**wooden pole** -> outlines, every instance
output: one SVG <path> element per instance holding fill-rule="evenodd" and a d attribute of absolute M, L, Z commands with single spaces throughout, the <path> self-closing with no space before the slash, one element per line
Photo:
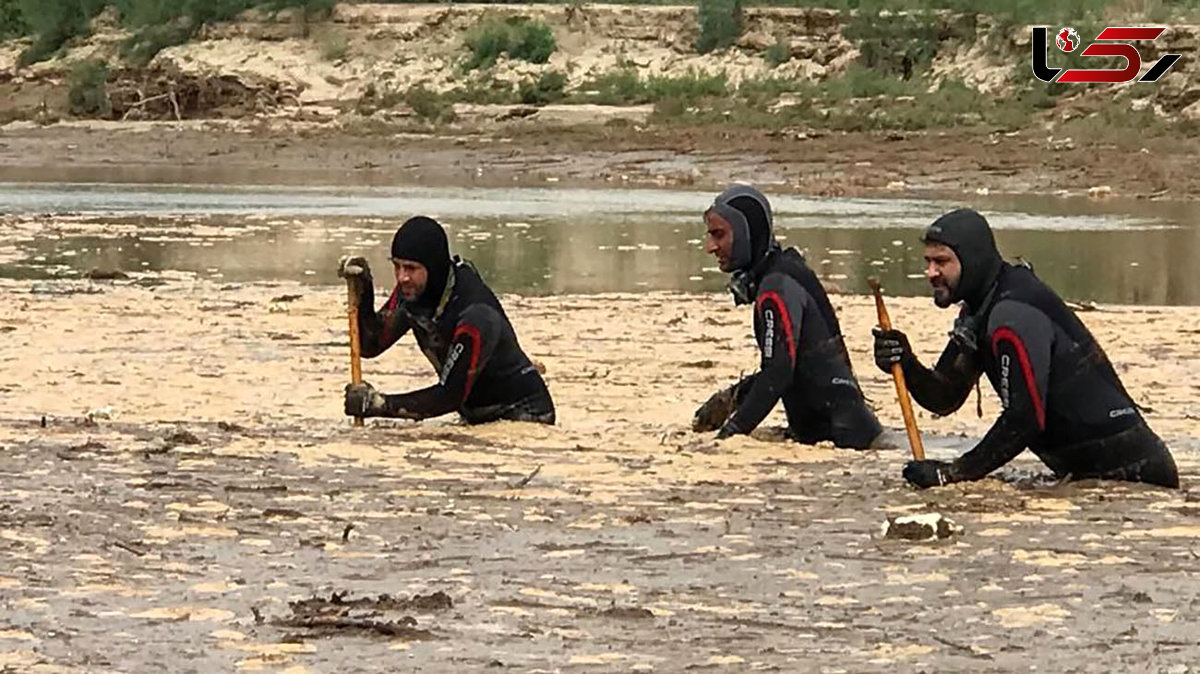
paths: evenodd
<path fill-rule="evenodd" d="M 361 351 L 358 318 L 358 295 L 356 291 L 356 281 L 352 277 L 347 279 L 348 297 L 349 336 L 350 344 L 351 380 L 353 384 L 362 384 L 361 361 Z M 355 416 L 352 424 L 357 427 L 363 427 L 363 417 Z"/>
<path fill-rule="evenodd" d="M 914 459 L 921 461 L 925 459 L 923 444 L 916 423 L 902 368 L 899 363 L 893 363 L 891 367 L 893 379 L 895 383 L 898 399 L 902 412 L 907 434 Z M 878 281 L 874 279 L 869 279 L 868 283 L 872 290 L 874 296 L 878 317 L 879 326 L 884 330 L 891 330 L 891 322 L 884 304 L 881 292 L 881 287 Z"/>

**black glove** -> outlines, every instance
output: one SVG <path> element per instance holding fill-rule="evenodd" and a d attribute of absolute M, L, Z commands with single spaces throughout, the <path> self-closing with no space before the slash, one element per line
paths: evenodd
<path fill-rule="evenodd" d="M 728 438 L 734 435 L 744 434 L 743 433 L 731 417 L 722 427 L 721 427 L 717 434 L 716 439 L 721 440 Z"/>
<path fill-rule="evenodd" d="M 372 283 L 372 278 L 369 266 L 365 258 L 360 256 L 344 256 L 339 259 L 337 273 L 338 277 L 354 282 L 360 290 L 364 285 Z"/>
<path fill-rule="evenodd" d="M 954 481 L 951 474 L 951 464 L 945 461 L 931 460 L 909 461 L 903 469 L 903 477 L 911 484 L 921 489 L 938 486 L 943 486 Z"/>
<path fill-rule="evenodd" d="M 363 417 L 382 416 L 386 409 L 386 397 L 374 389 L 369 383 L 364 382 L 360 384 L 348 384 L 345 389 L 345 403 L 344 408 L 346 416 Z"/>
<path fill-rule="evenodd" d="M 903 363 L 914 357 L 907 338 L 904 333 L 894 329 L 886 330 L 877 327 L 872 330 L 874 337 L 874 354 L 876 365 L 886 373 L 890 373 L 893 363 Z"/>

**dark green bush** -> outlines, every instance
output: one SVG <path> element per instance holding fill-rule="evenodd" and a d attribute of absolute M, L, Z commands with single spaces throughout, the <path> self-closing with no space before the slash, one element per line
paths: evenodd
<path fill-rule="evenodd" d="M 696 45 L 697 52 L 705 53 L 733 45 L 742 33 L 741 0 L 699 0 L 697 12 L 700 32 Z"/>
<path fill-rule="evenodd" d="M 728 93 L 728 80 L 724 73 L 712 75 L 691 70 L 681 76 L 651 76 L 642 80 L 634 69 L 627 68 L 599 75 L 580 87 L 578 95 L 572 97 L 583 101 L 606 105 L 630 105 L 659 102 L 669 99 L 676 99 L 685 103 L 690 103 L 703 98 L 723 96 Z"/>
<path fill-rule="evenodd" d="M 18 64 L 22 66 L 52 57 L 71 38 L 88 35 L 90 21 L 107 6 L 112 5 L 118 10 L 125 24 L 139 30 L 124 46 L 125 53 L 136 62 L 147 62 L 162 48 L 186 41 L 205 23 L 232 19 L 245 10 L 256 7 L 272 12 L 296 7 L 302 10 L 305 20 L 327 14 L 335 7 L 337 0 L 0 0 L 0 38 L 29 34 L 34 36 L 34 42 L 19 58 Z"/>
<path fill-rule="evenodd" d="M 648 98 L 644 86 L 635 70 L 631 68 L 626 68 L 597 75 L 582 86 L 579 96 L 586 101 L 604 105 L 636 104 L 648 102 Z"/>
<path fill-rule="evenodd" d="M 877 12 L 861 10 L 848 22 L 845 32 L 847 38 L 858 43 L 860 51 L 859 62 L 863 67 L 891 76 L 909 79 L 918 71 L 924 69 L 936 55 L 939 43 L 939 29 L 937 15 L 927 12 L 904 13 L 882 16 Z"/>
<path fill-rule="evenodd" d="M 75 64 L 68 77 L 68 101 L 70 112 L 74 115 L 84 117 L 108 117 L 112 111 L 111 101 L 107 92 L 107 83 L 109 72 L 106 62 L 99 60 L 84 60 Z"/>
<path fill-rule="evenodd" d="M 105 6 L 104 0 L 19 0 L 18 4 L 20 12 L 29 33 L 35 36 L 34 44 L 25 50 L 18 58 L 18 65 L 23 66 L 50 58 L 70 39 L 87 34 L 90 20 Z"/>
<path fill-rule="evenodd" d="M 258 8 L 274 12 L 295 8 L 302 9 L 304 20 L 326 15 L 335 7 L 337 0 L 117 0 L 113 3 L 118 9 L 125 24 L 139 30 L 123 44 L 123 55 L 136 64 L 146 64 L 162 49 L 187 42 L 205 23 L 232 20 L 247 9 Z"/>
<path fill-rule="evenodd" d="M 444 97 L 418 84 L 407 91 L 404 100 L 419 118 L 432 122 L 453 121 L 455 117 L 452 103 Z"/>
<path fill-rule="evenodd" d="M 0 0 L 0 40 L 23 36 L 30 32 L 21 10 L 20 0 Z"/>
<path fill-rule="evenodd" d="M 646 79 L 646 87 L 650 100 L 655 101 L 674 98 L 689 102 L 693 102 L 702 98 L 724 96 L 728 90 L 728 82 L 725 73 L 711 74 L 689 70 L 685 74 L 678 76 L 652 76 Z"/>
<path fill-rule="evenodd" d="M 559 101 L 564 98 L 564 90 L 568 79 L 563 73 L 556 71 L 547 71 L 536 80 L 526 80 L 519 85 L 518 93 L 522 103 L 533 105 L 542 105 Z"/>
<path fill-rule="evenodd" d="M 466 70 L 492 67 L 501 55 L 534 63 L 546 63 L 557 47 L 553 32 L 546 24 L 521 17 L 512 17 L 505 19 L 489 17 L 469 31 L 465 39 L 466 45 L 471 53 L 464 65 Z"/>
<path fill-rule="evenodd" d="M 163 49 L 187 42 L 194 33 L 195 29 L 185 20 L 177 19 L 168 24 L 146 26 L 125 40 L 121 50 L 122 56 L 135 65 L 143 66 L 149 63 L 151 59 Z"/>

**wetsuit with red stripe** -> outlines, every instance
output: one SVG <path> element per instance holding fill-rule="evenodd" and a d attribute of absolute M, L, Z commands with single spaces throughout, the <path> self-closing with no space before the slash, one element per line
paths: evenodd
<path fill-rule="evenodd" d="M 373 293 L 368 283 L 360 297 L 359 326 L 363 358 L 375 358 L 411 330 L 420 348 L 440 376 L 437 384 L 410 393 L 386 395 L 386 416 L 419 419 L 434 417 L 457 411 L 470 423 L 480 423 L 502 419 L 555 423 L 555 413 L 552 400 L 541 375 L 520 347 L 514 330 L 497 298 L 471 265 L 456 259 L 441 303 L 434 309 L 403 301 L 397 289 L 377 313 L 374 308 Z"/>
<path fill-rule="evenodd" d="M 738 407 L 722 429 L 722 436 L 749 432 L 758 426 L 781 399 L 788 419 L 789 436 L 806 444 L 830 439 L 839 447 L 866 448 L 882 429 L 872 411 L 867 408 L 847 356 L 836 316 L 819 281 L 795 249 L 782 250 L 771 250 L 763 265 L 754 306 L 754 329 L 761 356 L 759 372 L 745 379 L 737 388 Z"/>
<path fill-rule="evenodd" d="M 987 327 L 972 346 L 953 339 L 932 371 L 912 359 L 903 364 L 911 394 L 926 409 L 945 416 L 960 408 L 981 371 L 986 375 L 1001 399 L 1004 411 L 981 441 L 949 466 L 949 480 L 977 480 L 1007 463 L 1027 447 L 1057 474 L 1076 478 L 1103 477 L 1178 486 L 1178 478 L 1173 460 L 1160 439 L 1149 428 L 1099 345 L 1075 314 L 1027 268 L 1003 264 L 991 300 L 980 315 L 980 324 Z"/>

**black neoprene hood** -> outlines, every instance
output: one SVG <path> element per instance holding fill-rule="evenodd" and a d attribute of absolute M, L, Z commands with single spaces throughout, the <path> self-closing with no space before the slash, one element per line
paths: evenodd
<path fill-rule="evenodd" d="M 397 231 L 391 244 L 391 258 L 418 262 L 425 266 L 428 274 L 426 288 L 415 303 L 435 307 L 440 300 L 447 282 L 451 263 L 447 236 L 442 226 L 430 217 L 417 216 L 407 220 Z"/>
<path fill-rule="evenodd" d="M 713 211 L 730 222 L 733 229 L 733 246 L 731 256 L 731 265 L 734 270 L 749 269 L 759 262 L 766 254 L 773 239 L 771 207 L 768 200 L 758 189 L 745 185 L 736 185 L 727 189 L 717 196 L 712 207 Z"/>
<path fill-rule="evenodd" d="M 961 277 L 951 296 L 951 302 L 963 301 L 973 309 L 977 309 L 996 280 L 1002 266 L 1002 258 L 996 246 L 993 233 L 985 218 L 974 210 L 963 208 L 942 215 L 929 226 L 922 237 L 922 242 L 943 244 L 951 248 L 958 258 L 961 266 Z"/>

